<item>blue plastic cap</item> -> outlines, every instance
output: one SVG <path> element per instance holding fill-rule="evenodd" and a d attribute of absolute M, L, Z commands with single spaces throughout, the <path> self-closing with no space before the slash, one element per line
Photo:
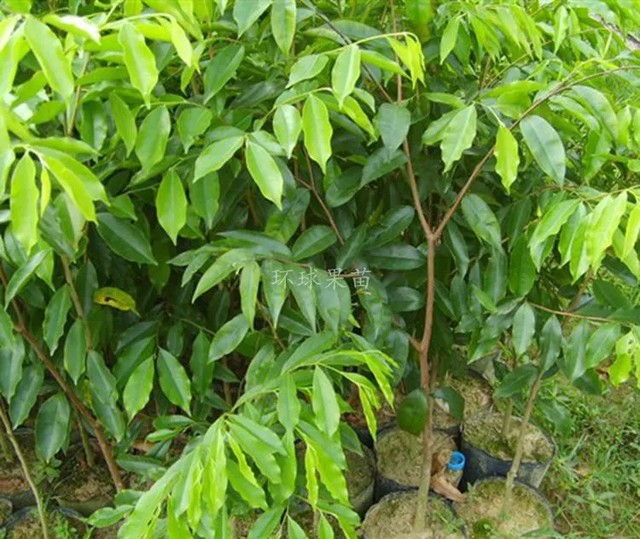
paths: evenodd
<path fill-rule="evenodd" d="M 447 466 L 449 470 L 456 471 L 463 470 L 465 466 L 466 461 L 465 457 L 463 453 L 457 451 L 453 451 L 449 462 Z"/>

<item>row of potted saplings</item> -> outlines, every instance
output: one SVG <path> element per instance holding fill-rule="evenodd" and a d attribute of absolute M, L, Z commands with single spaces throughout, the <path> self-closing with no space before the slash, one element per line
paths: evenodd
<path fill-rule="evenodd" d="M 529 423 L 523 441 L 517 479 L 508 477 L 521 432 L 522 420 L 511 415 L 511 408 L 499 413 L 494 409 L 491 397 L 491 387 L 481 378 L 474 376 L 463 379 L 449 379 L 443 383 L 453 388 L 465 398 L 465 421 L 461 424 L 437 404 L 434 411 L 433 457 L 431 486 L 438 494 L 432 492 L 429 499 L 426 531 L 419 539 L 493 538 L 519 538 L 534 531 L 538 537 L 553 534 L 553 515 L 550 507 L 538 489 L 556 452 L 554 441 L 537 427 Z M 382 424 L 375 442 L 363 433 L 363 456 L 349 455 L 347 480 L 353 506 L 364 517 L 362 532 L 365 539 L 383 539 L 409 537 L 412 530 L 422 463 L 422 439 L 396 427 L 392 419 Z M 353 477 L 354 473 L 361 474 L 363 470 L 371 470 L 368 478 Z M 358 464 L 357 459 L 365 459 L 370 465 Z"/>

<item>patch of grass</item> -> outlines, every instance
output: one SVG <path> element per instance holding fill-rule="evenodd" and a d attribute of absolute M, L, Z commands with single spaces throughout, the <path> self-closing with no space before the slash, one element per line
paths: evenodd
<path fill-rule="evenodd" d="M 560 386 L 556 398 L 569 407 L 573 425 L 566 433 L 556 433 L 559 453 L 541 487 L 553 505 L 557 515 L 556 525 L 563 537 L 598 539 L 636 539 L 640 537 L 640 393 L 629 386 L 612 390 L 602 397 L 581 394 L 571 387 Z"/>

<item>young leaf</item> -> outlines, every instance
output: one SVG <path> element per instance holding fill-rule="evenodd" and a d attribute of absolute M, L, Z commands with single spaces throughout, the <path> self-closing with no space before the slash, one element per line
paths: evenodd
<path fill-rule="evenodd" d="M 213 118 L 212 111 L 206 108 L 195 107 L 191 107 L 183 110 L 180 114 L 177 121 L 177 128 L 179 136 L 184 148 L 185 152 L 187 152 L 198 136 L 202 135 L 210 125 Z"/>
<path fill-rule="evenodd" d="M 264 197 L 271 201 L 280 209 L 282 208 L 282 196 L 284 181 L 282 175 L 278 166 L 269 153 L 260 145 L 252 142 L 247 139 L 246 146 L 246 157 L 247 167 L 256 184 Z"/>
<path fill-rule="evenodd" d="M 296 0 L 274 0 L 271 10 L 271 28 L 274 40 L 283 53 L 288 57 L 295 34 L 296 24 Z"/>
<path fill-rule="evenodd" d="M 459 160 L 465 150 L 471 147 L 476 135 L 476 130 L 477 112 L 475 106 L 471 105 L 456 112 L 444 129 L 441 145 L 442 157 L 445 167 L 444 173 L 449 171 L 455 162 Z"/>
<path fill-rule="evenodd" d="M 137 137 L 137 128 L 134 115 L 126 104 L 115 92 L 111 92 L 109 96 L 109 101 L 114 122 L 118 133 L 124 142 L 126 149 L 127 158 L 134 148 Z"/>
<path fill-rule="evenodd" d="M 184 188 L 180 178 L 175 170 L 171 169 L 168 173 L 164 175 L 159 187 L 156 198 L 156 209 L 158 220 L 163 229 L 167 232 L 175 246 L 178 234 L 187 222 L 187 200 Z"/>
<path fill-rule="evenodd" d="M 313 377 L 312 404 L 313 409 L 319 428 L 331 437 L 337 431 L 340 421 L 340 412 L 335 392 L 332 383 L 322 368 L 316 366 Z"/>
<path fill-rule="evenodd" d="M 551 208 L 545 208 L 545 213 L 533 232 L 529 244 L 532 257 L 538 268 L 540 267 L 540 258 L 541 253 L 539 247 L 550 237 L 557 235 L 562 227 L 576 210 L 580 203 L 578 200 L 566 200 L 555 204 L 550 204 Z"/>
<path fill-rule="evenodd" d="M 125 386 L 123 393 L 123 404 L 130 421 L 146 405 L 149 399 L 153 385 L 154 371 L 154 364 L 153 357 L 148 357 L 134 369 Z"/>
<path fill-rule="evenodd" d="M 65 55 L 61 44 L 53 32 L 44 24 L 34 17 L 27 17 L 24 24 L 24 34 L 51 88 L 60 94 L 66 100 L 70 99 L 74 91 L 74 82 L 70 64 Z"/>
<path fill-rule="evenodd" d="M 274 132 L 278 141 L 285 151 L 290 160 L 302 129 L 302 120 L 298 111 L 294 106 L 285 104 L 277 107 L 273 120 L 273 126 Z"/>
<path fill-rule="evenodd" d="M 162 106 L 153 109 L 145 118 L 142 123 L 136 139 L 135 150 L 136 155 L 141 162 L 143 171 L 149 171 L 156 164 L 161 161 L 164 156 L 171 129 L 171 119 L 166 107 Z"/>
<path fill-rule="evenodd" d="M 517 356 L 519 357 L 525 354 L 528 350 L 535 333 L 535 313 L 531 306 L 527 303 L 523 303 L 516 312 L 513 320 L 512 337 L 513 346 Z"/>
<path fill-rule="evenodd" d="M 41 458 L 48 463 L 62 447 L 67 437 L 69 428 L 70 418 L 70 407 L 66 397 L 63 393 L 57 393 L 42 404 L 37 415 L 35 428 L 36 442 L 36 451 Z"/>
<path fill-rule="evenodd" d="M 205 70 L 204 77 L 204 82 L 205 96 L 204 100 L 205 104 L 222 89 L 225 85 L 235 74 L 244 57 L 245 51 L 244 47 L 236 44 L 225 47 L 218 51 Z M 252 3 L 250 0 L 245 3 Z"/>
<path fill-rule="evenodd" d="M 250 328 L 253 327 L 258 292 L 260 280 L 260 267 L 255 261 L 251 261 L 244 266 L 241 273 L 240 284 L 241 310 L 245 317 Z"/>
<path fill-rule="evenodd" d="M 408 108 L 390 103 L 383 103 L 378 110 L 377 124 L 385 147 L 391 150 L 395 150 L 401 146 L 408 133 L 411 122 L 411 114 Z"/>
<path fill-rule="evenodd" d="M 303 56 L 297 60 L 295 64 L 291 68 L 287 88 L 291 87 L 299 82 L 317 77 L 328 63 L 328 57 L 325 55 L 320 55 L 313 54 Z"/>
<path fill-rule="evenodd" d="M 194 175 L 194 181 L 198 180 L 207 174 L 218 171 L 234 154 L 244 143 L 244 137 L 240 136 L 233 136 L 215 142 L 205 148 L 199 155 L 195 162 Z"/>
<path fill-rule="evenodd" d="M 599 202 L 593 211 L 589 228 L 587 232 L 586 241 L 587 254 L 591 265 L 594 269 L 599 266 L 607 248 L 612 245 L 614 235 L 618 229 L 620 221 L 626 210 L 627 202 L 627 195 L 624 191 L 614 198 L 610 194 Z"/>
<path fill-rule="evenodd" d="M 234 4 L 233 13 L 233 18 L 237 24 L 238 28 L 238 38 L 257 20 L 268 7 L 272 4 L 273 0 L 243 0 Z"/>
<path fill-rule="evenodd" d="M 338 102 L 339 107 L 342 108 L 345 98 L 350 95 L 353 91 L 360 74 L 360 49 L 356 44 L 350 44 L 338 55 L 332 71 L 332 86 Z"/>
<path fill-rule="evenodd" d="M 87 348 L 86 337 L 86 329 L 82 319 L 76 319 L 68 333 L 65 341 L 64 350 L 64 363 L 65 369 L 69 374 L 74 382 L 77 383 L 80 377 L 84 373 L 86 366 L 86 352 Z"/>
<path fill-rule="evenodd" d="M 38 239 L 38 202 L 39 192 L 35 180 L 35 166 L 29 154 L 25 153 L 24 157 L 19 161 L 14 170 L 11 181 L 10 210 L 11 222 L 13 233 L 28 255 Z"/>
<path fill-rule="evenodd" d="M 559 186 L 563 186 L 566 172 L 566 158 L 564 146 L 560 137 L 556 130 L 544 119 L 536 115 L 533 115 L 525 117 L 520 124 L 521 131 L 525 142 L 536 162 L 543 172 L 552 178 Z"/>
<path fill-rule="evenodd" d="M 303 109 L 302 119 L 304 136 L 304 143 L 309 155 L 320 167 L 324 174 L 326 172 L 326 164 L 332 152 L 331 145 L 331 140 L 333 132 L 326 106 L 320 99 L 313 95 L 309 95 L 306 100 Z"/>
<path fill-rule="evenodd" d="M 640 233 L 640 203 L 637 199 L 634 207 L 629 216 L 627 223 L 625 234 L 623 251 L 622 252 L 622 258 L 626 258 L 634 249 Z"/>
<path fill-rule="evenodd" d="M 496 171 L 500 176 L 504 187 L 509 194 L 512 183 L 516 180 L 520 161 L 517 142 L 510 130 L 503 125 L 500 125 L 497 136 L 495 154 L 497 162 L 495 167 Z"/>
<path fill-rule="evenodd" d="M 147 107 L 150 105 L 150 99 L 151 93 L 158 81 L 158 70 L 155 57 L 153 53 L 148 47 L 142 34 L 133 24 L 126 22 L 120 28 L 118 39 L 123 49 L 124 56 L 124 62 L 128 72 L 131 83 L 141 94 Z"/>
<path fill-rule="evenodd" d="M 455 16 L 454 18 L 450 19 L 445 28 L 440 42 L 440 63 L 443 63 L 454 49 L 457 41 L 459 28 L 460 18 Z"/>
<path fill-rule="evenodd" d="M 172 404 L 180 407 L 188 414 L 190 414 L 191 392 L 191 387 L 190 380 L 184 368 L 174 356 L 164 349 L 160 348 L 158 352 L 157 361 L 157 366 L 160 384 L 163 392 Z"/>

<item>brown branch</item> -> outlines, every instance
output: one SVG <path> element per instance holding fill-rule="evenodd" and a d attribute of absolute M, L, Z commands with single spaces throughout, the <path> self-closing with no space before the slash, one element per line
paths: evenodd
<path fill-rule="evenodd" d="M 581 315 L 574 312 L 568 311 L 562 311 L 553 309 L 534 303 L 528 302 L 533 307 L 546 312 L 560 316 L 573 318 L 580 319 L 588 321 L 597 322 L 606 322 L 604 323 L 616 322 L 624 325 L 626 323 L 624 321 L 620 321 L 608 319 L 603 317 L 598 317 L 585 315 Z"/>

